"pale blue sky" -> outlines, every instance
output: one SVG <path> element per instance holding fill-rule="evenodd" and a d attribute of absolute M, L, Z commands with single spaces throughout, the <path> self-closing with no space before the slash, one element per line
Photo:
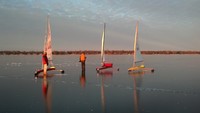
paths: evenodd
<path fill-rule="evenodd" d="M 133 47 L 133 40 L 136 21 L 139 20 L 139 39 L 141 50 L 200 50 L 200 0 L 0 0 L 0 50 L 42 50 L 44 38 L 46 30 L 46 18 L 49 13 L 50 16 L 53 42 L 53 50 L 100 50 L 101 42 L 101 37 L 103 29 L 103 22 L 107 22 L 106 35 L 106 42 L 105 49 L 114 50 L 131 50 Z"/>

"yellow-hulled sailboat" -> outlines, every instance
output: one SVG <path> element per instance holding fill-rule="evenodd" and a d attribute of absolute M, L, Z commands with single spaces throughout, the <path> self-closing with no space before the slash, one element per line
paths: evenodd
<path fill-rule="evenodd" d="M 134 57 L 133 66 L 127 70 L 130 72 L 132 72 L 133 70 L 133 72 L 148 71 L 154 72 L 154 69 L 152 68 L 145 68 L 144 64 L 144 60 L 141 54 L 141 53 L 138 42 L 138 26 L 139 22 L 137 20 L 136 27 L 135 35 L 134 42 L 134 52 L 133 59 Z"/>

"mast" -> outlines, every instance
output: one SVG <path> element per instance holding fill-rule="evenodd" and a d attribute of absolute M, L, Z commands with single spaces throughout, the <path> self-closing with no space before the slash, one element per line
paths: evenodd
<path fill-rule="evenodd" d="M 101 51 L 101 61 L 102 65 L 104 61 L 105 63 L 105 55 L 103 54 L 105 54 L 104 50 L 105 38 L 105 32 L 106 24 L 104 22 L 104 27 L 102 36 L 102 40 Z"/>
<path fill-rule="evenodd" d="M 138 27 L 139 21 L 137 21 L 136 26 L 135 36 L 134 43 L 134 59 L 133 66 L 136 66 L 136 63 L 143 62 L 143 60 L 139 46 L 138 41 Z"/>
<path fill-rule="evenodd" d="M 47 35 L 45 35 L 44 43 L 43 52 L 43 53 L 47 52 L 46 41 L 47 43 Z"/>

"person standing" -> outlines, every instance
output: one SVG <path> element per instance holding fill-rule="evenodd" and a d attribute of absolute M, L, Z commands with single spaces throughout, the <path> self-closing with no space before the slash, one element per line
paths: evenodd
<path fill-rule="evenodd" d="M 86 57 L 84 52 L 82 52 L 80 56 L 79 62 L 81 62 L 82 70 L 82 74 L 80 78 L 80 82 L 82 87 L 85 87 L 86 78 L 85 75 L 85 65 Z"/>
<path fill-rule="evenodd" d="M 82 71 L 85 71 L 85 65 L 86 57 L 84 52 L 82 52 L 80 56 L 80 58 L 79 62 L 81 62 L 82 66 Z"/>
<path fill-rule="evenodd" d="M 45 77 L 47 73 L 48 62 L 47 53 L 46 52 L 42 55 L 43 69 L 43 73 Z"/>

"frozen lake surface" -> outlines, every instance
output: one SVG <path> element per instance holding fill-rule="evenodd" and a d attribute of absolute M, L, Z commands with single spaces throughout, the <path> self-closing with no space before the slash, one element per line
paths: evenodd
<path fill-rule="evenodd" d="M 115 68 L 120 68 L 119 71 L 113 70 L 109 70 L 102 74 L 97 74 L 95 68 L 100 65 L 100 55 L 87 55 L 86 68 L 85 74 L 81 70 L 81 66 L 79 62 L 79 55 L 54 55 L 54 63 L 57 68 L 65 70 L 65 74 L 53 73 L 52 76 L 44 80 L 42 78 L 34 79 L 34 73 L 36 69 L 41 68 L 41 56 L 37 55 L 18 55 L 20 56 L 10 55 L 6 56 L 2 55 L 0 59 L 0 113 L 45 113 L 43 112 L 52 113 L 200 113 L 200 55 L 144 55 L 145 62 L 145 66 L 154 68 L 156 72 L 152 73 L 128 74 L 127 70 L 132 64 L 132 55 L 107 55 L 106 60 L 113 62 Z"/>

